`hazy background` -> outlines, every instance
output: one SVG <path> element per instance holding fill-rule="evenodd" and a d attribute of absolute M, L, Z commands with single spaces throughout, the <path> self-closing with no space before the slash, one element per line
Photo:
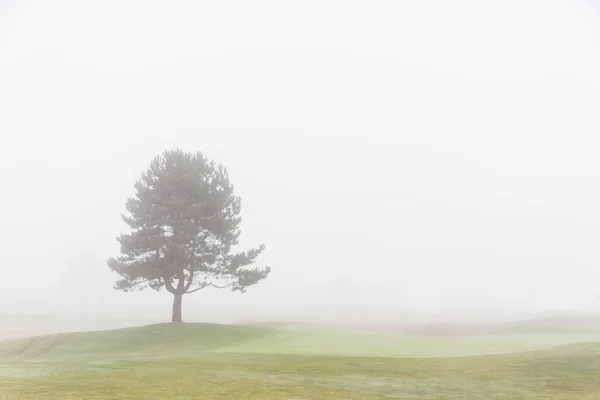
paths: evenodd
<path fill-rule="evenodd" d="M 117 236 L 126 229 L 119 216 L 136 180 L 155 155 L 171 147 L 200 151 L 226 165 L 243 203 L 243 245 L 268 245 L 261 261 L 274 267 L 271 277 L 244 295 L 208 290 L 184 298 L 184 319 L 214 321 L 269 319 L 323 320 L 362 319 L 517 317 L 543 312 L 598 312 L 600 305 L 600 7 L 592 1 L 361 1 L 111 1 L 0 1 L 0 207 L 3 225 L 0 234 L 0 314 L 38 314 L 169 321 L 172 298 L 165 292 L 117 293 L 105 259 L 118 254 Z"/>

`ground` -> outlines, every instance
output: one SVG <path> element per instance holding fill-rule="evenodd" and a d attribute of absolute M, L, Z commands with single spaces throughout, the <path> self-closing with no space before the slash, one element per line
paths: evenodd
<path fill-rule="evenodd" d="M 256 325 L 166 324 L 109 331 L 53 335 L 0 343 L 0 400 L 27 399 L 45 400 L 64 399 L 296 399 L 420 399 L 566 399 L 600 399 L 600 333 L 595 330 L 521 326 L 517 329 L 483 333 L 473 336 L 439 336 L 389 334 L 303 325 L 266 324 Z"/>

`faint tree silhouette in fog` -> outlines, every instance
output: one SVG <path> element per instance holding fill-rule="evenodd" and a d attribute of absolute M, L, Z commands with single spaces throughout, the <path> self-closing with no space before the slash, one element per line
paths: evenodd
<path fill-rule="evenodd" d="M 257 248 L 237 253 L 232 252 L 232 247 L 236 245 L 240 236 L 241 208 L 241 198 L 235 195 L 225 167 L 207 159 L 202 153 L 187 153 L 180 150 L 170 150 L 155 158 L 135 185 L 136 195 L 128 199 L 126 204 L 127 214 L 122 217 L 131 229 L 130 233 L 121 235 L 118 239 L 121 246 L 121 256 L 107 260 L 109 268 L 121 276 L 114 288 L 125 291 L 140 290 L 150 288 L 158 291 L 164 288 L 174 296 L 172 322 L 182 322 L 182 296 L 208 287 L 225 288 L 242 292 L 267 277 L 271 268 L 251 267 L 264 249 L 263 245 Z"/>

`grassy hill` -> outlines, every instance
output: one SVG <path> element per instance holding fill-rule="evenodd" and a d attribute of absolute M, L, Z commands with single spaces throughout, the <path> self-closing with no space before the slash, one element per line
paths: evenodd
<path fill-rule="evenodd" d="M 147 326 L 103 331 L 79 332 L 40 336 L 0 343 L 0 355 L 8 356 L 35 357 L 45 356 L 47 358 L 69 356 L 116 356 L 131 357 L 137 354 L 147 357 L 156 356 L 191 355 L 250 339 L 256 336 L 262 336 L 271 332 L 271 328 L 238 325 L 199 324 L 159 324 Z"/>
<path fill-rule="evenodd" d="M 521 325 L 518 330 L 475 336 L 447 336 L 399 335 L 297 324 L 226 325 L 209 324 L 160 324 L 149 326 L 114 330 L 42 336 L 0 343 L 0 400 L 25 399 L 199 399 L 391 399 L 395 398 L 416 399 L 600 399 L 600 332 L 583 328 L 567 331 L 546 327 L 523 332 Z"/>
<path fill-rule="evenodd" d="M 146 318 L 111 318 L 92 316 L 80 316 L 21 314 L 0 314 L 0 341 L 5 340 L 30 336 L 39 335 L 55 334 L 63 332 L 77 332 L 123 328 L 134 326 L 140 326 L 158 322 L 155 320 L 150 320 Z"/>
<path fill-rule="evenodd" d="M 567 344 L 600 340 L 600 331 L 541 327 L 519 327 L 491 333 L 471 336 L 455 336 L 394 334 L 298 324 L 221 325 L 216 324 L 159 324 L 147 326 L 105 331 L 80 332 L 41 336 L 0 343 L 0 356 L 47 358 L 73 356 L 147 357 L 192 357 L 203 352 L 355 356 L 384 357 L 447 357 L 527 351 Z"/>

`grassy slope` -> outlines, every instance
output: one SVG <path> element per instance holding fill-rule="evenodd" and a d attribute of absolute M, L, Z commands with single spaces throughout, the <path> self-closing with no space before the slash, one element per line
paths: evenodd
<path fill-rule="evenodd" d="M 134 358 L 140 355 L 144 358 L 167 357 L 178 357 L 191 356 L 242 341 L 251 340 L 255 337 L 268 335 L 273 331 L 271 327 L 236 325 L 198 324 L 160 324 L 148 326 L 114 330 L 41 336 L 0 343 L 0 355 L 24 358 L 49 358 L 53 359 L 69 357 L 119 357 Z"/>
<path fill-rule="evenodd" d="M 215 351 L 231 352 L 324 355 L 387 357 L 391 356 L 402 357 L 450 357 L 528 351 L 566 344 L 587 342 L 600 340 L 600 331 L 596 332 L 582 329 L 534 329 L 516 332 L 508 330 L 484 335 L 468 336 L 432 336 L 389 334 L 374 332 L 317 327 L 308 325 L 281 325 L 269 335 L 258 335 L 247 341 L 231 344 Z"/>
<path fill-rule="evenodd" d="M 462 355 L 480 351 L 514 351 L 520 346 L 535 348 L 543 338 L 546 345 L 594 339 L 594 334 L 586 331 L 568 332 L 529 332 L 519 337 L 519 346 L 514 345 L 515 335 L 508 331 L 501 337 L 455 338 L 398 336 L 295 325 L 228 326 L 205 324 L 168 324 L 112 331 L 66 334 L 0 343 L 0 399 L 104 399 L 111 398 L 134 399 L 372 399 L 378 398 L 433 399 L 600 399 L 600 344 L 579 344 L 527 353 L 475 357 L 414 359 L 386 357 L 356 357 L 360 355 Z"/>
<path fill-rule="evenodd" d="M 234 325 L 200 324 L 161 324 L 149 326 L 115 330 L 42 336 L 0 343 L 0 354 L 16 356 L 42 358 L 75 356 L 114 357 L 118 356 L 132 358 L 143 354 L 143 358 L 194 356 L 200 352 L 281 354 L 386 357 L 392 356 L 407 357 L 449 357 L 526 351 L 573 343 L 579 343 L 600 340 L 600 332 L 578 329 L 519 328 L 518 332 L 510 330 L 492 334 L 472 336 L 430 336 L 390 334 L 297 324 Z"/>

